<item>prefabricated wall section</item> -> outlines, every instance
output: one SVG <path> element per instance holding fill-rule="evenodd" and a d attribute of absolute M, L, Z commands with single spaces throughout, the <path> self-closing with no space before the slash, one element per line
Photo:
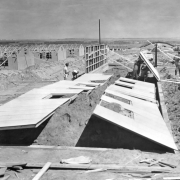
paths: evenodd
<path fill-rule="evenodd" d="M 8 58 L 8 69 L 17 70 L 21 70 L 25 69 L 30 66 L 33 66 L 35 63 L 34 58 L 34 54 L 29 50 L 25 48 L 23 48 L 17 52 L 11 53 L 13 54 L 9 57 Z"/>
<path fill-rule="evenodd" d="M 67 58 L 66 49 L 62 46 L 60 46 L 57 52 L 58 56 L 58 61 L 65 60 Z"/>
<path fill-rule="evenodd" d="M 106 46 L 103 44 L 99 45 L 94 45 L 86 46 L 85 51 L 85 62 L 86 60 L 85 67 L 85 72 L 88 73 L 98 68 L 108 62 L 107 61 L 106 54 L 107 56 L 106 50 Z"/>
<path fill-rule="evenodd" d="M 30 66 L 33 66 L 35 64 L 34 59 L 34 54 L 29 50 L 25 48 L 22 48 L 17 54 L 18 70 L 22 70 Z"/>
<path fill-rule="evenodd" d="M 18 70 L 18 64 L 17 57 L 17 53 L 13 52 L 15 53 L 11 53 L 13 54 L 9 57 L 8 58 L 8 67 L 7 65 L 8 69 L 14 70 Z"/>
<path fill-rule="evenodd" d="M 84 56 L 84 50 L 85 50 L 83 45 L 81 44 L 79 47 L 79 56 Z"/>
<path fill-rule="evenodd" d="M 51 53 L 51 58 L 48 60 L 57 61 L 58 61 L 58 52 L 54 51 L 49 52 Z"/>

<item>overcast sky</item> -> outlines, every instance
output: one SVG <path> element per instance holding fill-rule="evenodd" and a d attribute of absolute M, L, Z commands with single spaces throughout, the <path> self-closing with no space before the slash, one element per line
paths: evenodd
<path fill-rule="evenodd" d="M 180 38 L 180 0 L 0 0 L 0 39 L 50 39 L 73 38 L 98 38 L 98 19 L 101 19 L 101 30 L 102 38 L 146 38 L 150 37 L 157 38 L 171 38 L 175 37 Z"/>

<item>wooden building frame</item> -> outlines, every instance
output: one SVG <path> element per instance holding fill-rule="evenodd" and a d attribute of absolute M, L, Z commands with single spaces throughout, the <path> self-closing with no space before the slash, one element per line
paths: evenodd
<path fill-rule="evenodd" d="M 107 63 L 106 54 L 107 54 L 106 45 L 102 44 L 100 45 L 94 45 L 86 46 L 85 49 L 85 62 L 86 60 L 85 67 L 85 72 L 88 73 L 98 68 L 106 63 Z"/>

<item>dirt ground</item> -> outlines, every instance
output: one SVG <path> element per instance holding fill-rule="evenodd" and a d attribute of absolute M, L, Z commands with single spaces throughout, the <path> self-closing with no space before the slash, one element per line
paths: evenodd
<path fill-rule="evenodd" d="M 179 107 L 180 99 L 180 84 L 173 83 L 167 82 L 162 82 L 162 86 L 165 100 L 165 102 L 168 112 L 169 118 L 171 122 L 172 131 L 176 141 L 176 145 L 177 144 L 179 148 L 180 146 L 180 105 Z"/>
<path fill-rule="evenodd" d="M 89 173 L 85 170 L 69 170 L 71 169 L 63 170 L 53 170 L 49 169 L 44 175 L 41 179 L 44 180 L 57 180 L 61 179 L 66 180 L 80 180 L 84 179 L 89 180 L 97 180 L 95 179 L 104 180 L 121 180 L 125 179 L 130 180 L 141 179 L 139 175 L 148 175 L 154 179 L 161 180 L 165 177 L 170 176 L 179 176 L 180 174 L 179 172 L 180 158 L 179 154 L 174 154 L 168 153 L 164 154 L 143 152 L 138 150 L 115 149 L 87 150 L 83 150 L 63 148 L 59 149 L 40 149 L 36 148 L 16 147 L 1 147 L 0 152 L 1 152 L 0 161 L 6 163 L 10 162 L 23 163 L 34 163 L 32 164 L 40 163 L 45 164 L 46 162 L 50 162 L 59 164 L 62 159 L 66 159 L 75 157 L 84 156 L 88 157 L 93 161 L 87 166 L 91 167 L 91 163 L 92 164 L 118 165 L 124 167 L 120 170 L 128 170 L 130 167 L 136 169 L 139 167 L 139 171 L 143 171 L 143 167 L 144 168 L 148 169 L 161 167 L 157 164 L 150 167 L 149 168 L 147 163 L 140 163 L 141 160 L 150 159 L 162 160 L 167 163 L 170 163 L 178 167 L 174 169 L 169 167 L 164 167 L 170 171 L 169 173 L 162 173 L 154 172 L 150 173 L 144 172 L 139 173 L 135 170 L 133 174 L 133 172 L 127 172 L 121 173 L 121 171 L 115 171 L 105 170 L 101 172 L 94 172 Z M 5 176 L 10 174 L 9 180 L 19 180 L 17 179 L 26 180 L 31 180 L 38 173 L 40 169 L 33 168 L 29 169 L 24 169 L 15 171 L 11 169 L 6 171 Z M 141 178 L 146 180 L 148 178 Z"/>

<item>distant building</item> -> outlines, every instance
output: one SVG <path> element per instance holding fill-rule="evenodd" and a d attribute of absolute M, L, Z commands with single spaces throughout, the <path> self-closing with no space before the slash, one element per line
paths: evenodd
<path fill-rule="evenodd" d="M 67 57 L 66 50 L 62 44 L 58 49 L 57 51 L 58 61 L 65 60 Z"/>
<path fill-rule="evenodd" d="M 101 66 L 102 66 L 107 63 L 106 52 L 107 52 L 106 48 L 107 46 L 103 44 L 99 45 L 99 44 L 95 45 L 89 45 L 85 47 L 85 72 L 88 73 L 92 71 L 93 71 Z"/>
<path fill-rule="evenodd" d="M 25 69 L 30 66 L 33 66 L 35 64 L 34 60 L 34 56 L 32 52 L 26 48 L 22 48 L 16 52 L 13 52 L 11 56 L 7 58 L 9 59 L 8 60 L 6 64 L 6 66 L 9 68 L 7 69 L 21 70 Z"/>
<path fill-rule="evenodd" d="M 64 47 L 66 50 L 67 57 L 82 56 L 84 56 L 84 46 L 81 44 L 69 44 L 71 45 L 68 44 L 66 45 L 64 45 Z"/>
<path fill-rule="evenodd" d="M 125 48 L 125 46 L 119 45 L 109 45 L 109 50 L 114 51 L 123 51 Z"/>
<path fill-rule="evenodd" d="M 79 56 L 84 56 L 85 52 L 84 46 L 81 44 L 79 47 Z"/>

